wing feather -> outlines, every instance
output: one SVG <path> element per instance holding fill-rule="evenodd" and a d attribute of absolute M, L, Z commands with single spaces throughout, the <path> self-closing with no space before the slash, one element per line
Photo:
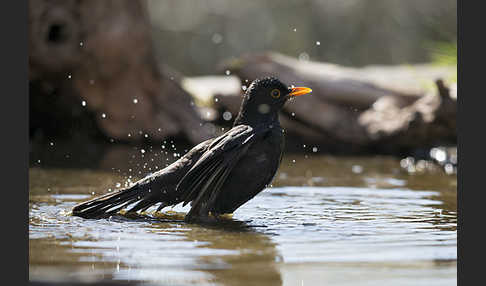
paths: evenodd
<path fill-rule="evenodd" d="M 216 200 L 225 181 L 233 168 L 242 156 L 246 154 L 247 150 L 260 134 L 251 127 L 246 125 L 240 125 L 235 127 L 223 135 L 218 137 L 181 180 L 177 186 L 177 190 L 185 205 L 190 202 L 192 206 L 191 210 L 188 214 L 189 218 L 193 213 L 197 213 L 202 208 L 209 210 Z"/>

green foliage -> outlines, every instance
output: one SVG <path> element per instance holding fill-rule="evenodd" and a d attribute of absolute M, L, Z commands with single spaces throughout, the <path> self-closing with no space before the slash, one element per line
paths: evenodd
<path fill-rule="evenodd" d="M 430 54 L 431 56 L 432 64 L 443 66 L 457 66 L 457 42 L 437 42 L 429 45 Z M 444 79 L 449 83 L 457 83 L 457 67 L 455 71 L 449 78 Z"/>
<path fill-rule="evenodd" d="M 457 42 L 449 43 L 451 42 L 442 42 L 440 43 L 435 43 L 431 49 L 431 53 L 432 61 L 434 64 L 441 65 L 457 65 Z"/>

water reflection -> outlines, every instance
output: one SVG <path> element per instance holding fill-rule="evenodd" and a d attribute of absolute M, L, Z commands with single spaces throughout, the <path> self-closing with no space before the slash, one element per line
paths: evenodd
<path fill-rule="evenodd" d="M 176 207 L 164 214 L 153 213 L 153 209 L 142 216 L 133 217 L 115 216 L 110 219 L 88 220 L 68 215 L 72 206 L 91 197 L 134 181 L 159 166 L 161 161 L 169 162 L 176 159 L 172 152 L 151 148 L 124 147 L 105 150 L 99 160 L 85 161 L 83 169 L 76 168 L 77 155 L 72 154 L 65 167 L 51 164 L 48 155 L 43 155 L 41 163 L 37 163 L 33 155 L 29 175 L 29 273 L 31 279 L 95 281 L 106 279 L 152 282 L 156 284 L 199 285 L 303 285 L 328 284 L 352 285 L 358 280 L 368 285 L 388 285 L 409 284 L 438 285 L 455 284 L 456 274 L 457 203 L 456 198 L 457 179 L 442 172 L 430 172 L 411 174 L 402 170 L 399 160 L 387 157 L 347 157 L 289 155 L 285 157 L 273 186 L 262 193 L 236 211 L 234 215 L 218 225 L 206 226 L 187 224 L 182 221 L 186 208 Z"/>
<path fill-rule="evenodd" d="M 106 279 L 155 282 L 164 284 L 189 285 L 247 285 L 263 283 L 267 285 L 281 285 L 280 273 L 275 265 L 278 255 L 275 245 L 268 236 L 258 231 L 258 226 L 250 225 L 243 221 L 227 219 L 217 225 L 203 226 L 183 223 L 183 213 L 178 212 L 167 215 L 150 215 L 125 217 L 118 215 L 106 220 L 87 220 L 69 215 L 69 209 L 79 201 L 86 199 L 86 195 L 31 195 L 29 231 L 29 251 L 30 279 L 35 280 L 63 280 L 94 281 Z"/>
<path fill-rule="evenodd" d="M 210 232 L 204 229 L 198 229 L 198 231 L 192 231 L 187 233 L 187 239 L 195 241 L 202 240 L 208 243 L 206 247 L 210 250 L 208 255 L 202 256 L 197 263 L 200 265 L 204 265 L 208 272 L 215 276 L 215 281 L 224 285 L 281 285 L 282 281 L 278 270 L 274 262 L 280 259 L 274 243 L 268 236 L 257 231 L 244 222 L 231 220 L 218 227 L 213 227 Z M 211 252 L 225 250 L 228 254 L 216 258 Z"/>

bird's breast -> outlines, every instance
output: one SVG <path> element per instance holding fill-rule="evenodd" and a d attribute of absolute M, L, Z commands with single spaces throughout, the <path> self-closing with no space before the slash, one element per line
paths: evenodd
<path fill-rule="evenodd" d="M 224 184 L 217 203 L 214 210 L 219 213 L 231 213 L 244 203 L 252 198 L 266 187 L 271 181 L 277 171 L 282 150 L 282 133 L 272 131 L 264 138 L 256 142 L 250 147 L 245 155 L 241 157 Z"/>
<path fill-rule="evenodd" d="M 256 163 L 262 163 L 267 161 L 268 160 L 268 156 L 264 153 L 257 155 L 255 159 Z"/>

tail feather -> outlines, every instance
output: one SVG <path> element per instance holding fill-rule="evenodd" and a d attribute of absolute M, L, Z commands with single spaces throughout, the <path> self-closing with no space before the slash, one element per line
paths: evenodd
<path fill-rule="evenodd" d="M 178 160 L 167 167 L 143 178 L 129 188 L 101 196 L 75 206 L 72 211 L 72 215 L 88 218 L 97 218 L 106 217 L 115 213 L 126 207 L 131 207 L 127 212 L 143 211 L 154 205 L 159 204 L 158 211 L 167 206 L 171 205 L 175 205 L 182 201 L 181 196 L 181 192 L 176 191 L 177 184 L 187 172 L 200 158 L 207 150 L 214 139 L 209 139 L 199 144 L 188 152 Z M 136 204 L 131 206 L 132 202 Z"/>
<path fill-rule="evenodd" d="M 104 195 L 93 199 L 75 206 L 72 211 L 73 215 L 85 218 L 100 218 L 112 215 L 129 205 L 138 201 L 138 203 L 129 209 L 128 212 L 135 212 L 141 209 L 146 209 L 155 204 L 160 202 L 160 200 L 156 200 L 151 195 L 150 190 L 146 190 L 137 185 L 135 185 L 127 189 L 121 190 L 117 192 Z"/>
<path fill-rule="evenodd" d="M 155 204 L 154 202 L 148 199 L 144 199 L 142 200 L 141 200 L 135 205 L 128 210 L 128 212 L 136 212 L 140 210 L 144 211 L 145 210 L 151 206 Z"/>

